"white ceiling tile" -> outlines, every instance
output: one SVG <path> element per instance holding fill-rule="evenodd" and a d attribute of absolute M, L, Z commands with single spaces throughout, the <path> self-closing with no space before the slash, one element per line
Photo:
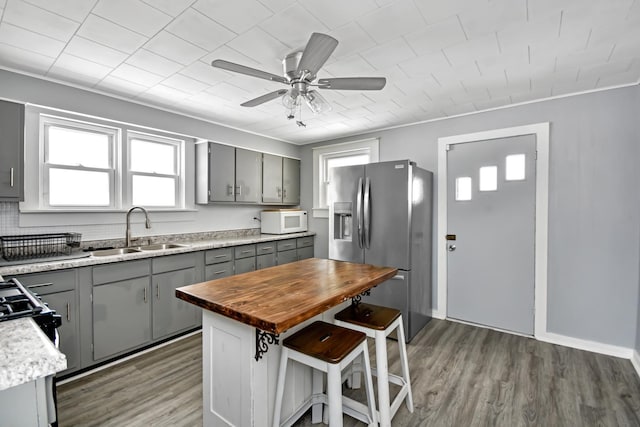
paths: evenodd
<path fill-rule="evenodd" d="M 378 43 L 384 43 L 397 38 L 405 34 L 416 31 L 423 27 L 425 23 L 420 13 L 413 2 L 408 0 L 401 0 L 389 5 L 375 10 L 357 19 L 357 21 L 368 34 Z"/>
<path fill-rule="evenodd" d="M 64 42 L 68 41 L 80 25 L 76 22 L 19 0 L 14 0 L 8 3 L 2 16 L 3 22 L 15 25 L 23 28 Z"/>
<path fill-rule="evenodd" d="M 312 32 L 326 33 L 328 31 L 327 27 L 323 24 L 299 4 L 295 4 L 275 14 L 261 23 L 260 27 L 265 31 L 278 40 L 288 46 L 291 51 L 298 50 L 303 50 L 307 43 Z"/>
<path fill-rule="evenodd" d="M 632 63 L 632 59 L 625 59 L 627 60 L 614 61 L 587 66 L 580 69 L 580 79 L 594 79 L 598 80 L 605 76 L 613 76 L 625 73 L 630 67 Z"/>
<path fill-rule="evenodd" d="M 182 13 L 186 9 L 193 4 L 196 0 L 141 0 L 145 3 L 167 14 L 175 17 Z"/>
<path fill-rule="evenodd" d="M 166 31 L 162 31 L 152 39 L 145 45 L 145 50 L 146 49 L 166 58 L 184 65 L 188 65 L 193 62 L 204 56 L 207 52 L 199 47 L 180 38 L 173 35 Z"/>
<path fill-rule="evenodd" d="M 263 79 L 253 78 L 246 76 L 237 74 L 224 81 L 230 84 L 241 88 L 257 96 L 266 93 L 281 89 L 286 89 L 289 87 L 280 83 L 267 81 Z"/>
<path fill-rule="evenodd" d="M 256 0 L 235 0 L 231 1 L 225 0 L 200 0 L 195 3 L 193 7 L 238 34 L 243 33 L 271 16 L 272 12 Z"/>
<path fill-rule="evenodd" d="M 472 63 L 478 58 L 484 56 L 494 56 L 499 54 L 498 43 L 494 34 L 488 35 L 462 42 L 443 49 L 446 56 L 450 62 L 454 67 L 465 65 Z"/>
<path fill-rule="evenodd" d="M 535 62 L 543 60 L 545 58 L 538 59 L 537 57 L 533 56 L 529 59 L 529 50 L 525 47 L 518 52 L 512 51 L 512 53 L 504 53 L 491 56 L 489 55 L 481 57 L 476 60 L 481 74 L 497 73 L 502 74 L 504 69 L 510 68 L 512 69 L 518 67 L 526 67 L 530 65 L 530 61 Z"/>
<path fill-rule="evenodd" d="M 290 48 L 273 37 L 260 28 L 255 27 L 227 43 L 227 46 L 246 56 L 253 58 L 257 62 L 271 66 L 266 71 L 280 75 L 282 73 L 281 62 L 288 53 L 290 53 Z"/>
<path fill-rule="evenodd" d="M 607 62 L 610 55 L 612 55 L 614 45 L 599 45 L 586 49 L 576 50 L 558 57 L 558 67 L 565 67 L 569 66 L 584 67 L 605 63 Z"/>
<path fill-rule="evenodd" d="M 131 98 L 147 90 L 148 86 L 137 84 L 129 80 L 122 79 L 113 75 L 109 75 L 96 85 L 96 88 L 107 92 L 112 93 L 129 98 Z"/>
<path fill-rule="evenodd" d="M 213 67 L 209 64 L 202 61 L 197 61 L 182 69 L 180 73 L 197 80 L 210 85 L 214 85 L 221 81 L 225 81 L 231 78 L 232 74 L 223 70 Z"/>
<path fill-rule="evenodd" d="M 378 8 L 379 7 L 374 0 L 351 0 L 347 1 L 341 0 L 325 0 L 320 2 L 315 0 L 300 0 L 300 4 L 303 6 L 325 25 L 329 28 L 332 29 L 345 25 L 363 15 Z"/>
<path fill-rule="evenodd" d="M 527 22 L 523 23 L 521 22 L 510 24 L 502 30 L 498 31 L 497 37 L 501 52 L 510 52 L 514 50 L 519 50 L 533 44 L 546 45 L 553 44 L 559 39 L 559 30 L 561 15 L 558 13 L 538 19 L 531 19 Z"/>
<path fill-rule="evenodd" d="M 152 87 L 137 96 L 137 98 L 141 99 L 145 99 L 158 101 L 162 101 L 166 104 L 168 100 L 171 100 L 175 103 L 182 99 L 184 99 L 189 96 L 189 93 L 180 90 L 173 87 L 167 86 L 163 84 L 159 84 Z"/>
<path fill-rule="evenodd" d="M 411 77 L 426 76 L 430 76 L 434 73 L 446 72 L 450 74 L 453 70 L 446 58 L 441 52 L 434 52 L 436 53 L 422 55 L 405 61 L 399 62 L 398 66 L 406 75 Z"/>
<path fill-rule="evenodd" d="M 356 92 L 352 94 L 348 94 L 335 103 L 343 107 L 350 109 L 354 108 L 361 107 L 371 104 L 371 101 L 361 93 Z"/>
<path fill-rule="evenodd" d="M 142 86 L 150 87 L 159 83 L 164 79 L 164 77 L 142 69 L 138 68 L 126 63 L 124 63 L 114 70 L 111 75 L 120 79 L 127 80 Z"/>
<path fill-rule="evenodd" d="M 68 73 L 75 74 L 88 83 L 95 84 L 101 80 L 111 71 L 110 67 L 71 55 L 63 52 L 57 59 L 49 71 L 48 75 L 53 76 L 64 76 Z"/>
<path fill-rule="evenodd" d="M 239 104 L 249 99 L 253 98 L 253 95 L 249 92 L 236 86 L 231 85 L 225 82 L 222 82 L 215 86 L 210 88 L 206 92 L 229 101 L 235 103 Z"/>
<path fill-rule="evenodd" d="M 197 80 L 191 78 L 180 74 L 176 74 L 162 81 L 162 85 L 170 87 L 192 95 L 202 91 L 206 89 L 210 86 Z"/>
<path fill-rule="evenodd" d="M 511 103 L 511 99 L 507 97 L 505 98 L 493 98 L 486 100 L 472 101 L 478 111 L 486 110 L 501 107 L 507 105 Z"/>
<path fill-rule="evenodd" d="M 94 42 L 79 36 L 74 36 L 67 45 L 64 50 L 64 52 L 93 62 L 112 67 L 115 67 L 124 61 L 128 55 L 122 52 Z"/>
<path fill-rule="evenodd" d="M 65 43 L 21 28 L 15 26 L 7 23 L 2 22 L 0 25 L 0 43 L 3 43 L 32 52 L 51 57 L 57 57 L 65 46 Z"/>
<path fill-rule="evenodd" d="M 412 49 L 407 44 L 404 39 L 401 38 L 394 40 L 370 49 L 360 55 L 376 69 L 381 69 L 388 68 L 394 65 L 410 59 L 416 56 Z"/>
<path fill-rule="evenodd" d="M 123 52 L 128 53 L 132 53 L 146 42 L 147 38 L 142 35 L 115 24 L 96 15 L 90 14 L 81 26 L 77 33 L 78 35 Z"/>
<path fill-rule="evenodd" d="M 44 75 L 56 59 L 20 48 L 8 45 L 9 44 L 0 43 L 0 66 L 16 69 L 24 70 L 33 73 Z M 0 35 L 0 41 L 3 36 Z M 1 25 L 0 27 L 0 33 L 1 34 Z"/>
<path fill-rule="evenodd" d="M 171 16 L 164 13 L 138 0 L 100 0 L 92 12 L 92 13 L 107 19 L 131 30 L 149 37 L 153 36 L 170 22 Z"/>
<path fill-rule="evenodd" d="M 375 72 L 375 68 L 360 55 L 355 55 L 338 60 L 325 66 L 322 68 L 336 77 L 345 77 L 368 76 Z M 318 75 L 322 78 L 322 70 Z"/>
<path fill-rule="evenodd" d="M 351 55 L 368 49 L 376 45 L 376 43 L 355 21 L 335 29 L 330 32 L 333 37 L 337 39 L 339 43 L 328 62 Z"/>
<path fill-rule="evenodd" d="M 421 29 L 412 33 L 406 35 L 405 38 L 413 50 L 419 55 L 427 54 L 439 51 L 443 48 L 466 41 L 465 34 L 456 16 L 436 23 L 428 25 Z"/>
<path fill-rule="evenodd" d="M 612 75 L 605 75 L 601 77 L 598 83 L 598 87 L 609 87 L 621 85 L 627 85 L 635 80 L 636 84 L 640 83 L 640 59 L 635 59 L 628 69 L 623 72 Z"/>
<path fill-rule="evenodd" d="M 261 4 L 267 8 L 274 13 L 276 13 L 292 5 L 297 0 L 259 0 Z"/>
<path fill-rule="evenodd" d="M 507 26 L 520 23 L 524 25 L 527 19 L 527 13 L 526 4 L 528 3 L 523 0 L 490 0 L 483 8 L 462 9 L 458 15 L 468 39 L 473 39 L 502 30 Z"/>
<path fill-rule="evenodd" d="M 194 44 L 206 50 L 211 51 L 216 49 L 236 36 L 236 34 L 222 26 L 205 15 L 193 9 L 188 9 L 168 25 L 166 30 L 181 38 Z"/>
<path fill-rule="evenodd" d="M 261 64 L 253 58 L 252 58 L 226 46 L 222 46 L 201 59 L 204 62 L 210 65 L 212 61 L 219 59 L 223 59 L 228 61 L 255 68 Z M 282 74 L 282 65 L 277 60 L 278 64 L 275 69 L 265 70 L 276 74 Z"/>
<path fill-rule="evenodd" d="M 183 65 L 165 58 L 145 49 L 140 49 L 126 60 L 126 63 L 143 70 L 148 71 L 161 76 L 167 77 L 172 75 L 179 71 L 183 68 Z"/>
<path fill-rule="evenodd" d="M 428 94 L 432 91 L 437 90 L 439 86 L 437 82 L 430 76 L 424 76 L 426 77 L 397 80 L 393 80 L 392 84 L 405 94 L 410 94 L 419 91 L 423 91 Z"/>
<path fill-rule="evenodd" d="M 40 0 L 25 0 L 29 3 L 59 15 L 73 20 L 77 22 L 82 22 L 87 17 L 91 10 L 97 2 L 97 0 L 66 0 L 62 1 Z"/>
<path fill-rule="evenodd" d="M 420 0 L 416 1 L 416 5 L 422 14 L 427 23 L 435 23 L 449 18 L 454 17 L 462 11 L 471 12 L 488 7 L 488 0 L 476 0 L 472 1 L 462 0 L 449 0 L 445 1 L 439 0 Z"/>

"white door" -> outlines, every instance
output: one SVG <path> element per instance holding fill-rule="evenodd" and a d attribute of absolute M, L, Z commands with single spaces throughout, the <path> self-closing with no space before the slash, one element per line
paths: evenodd
<path fill-rule="evenodd" d="M 534 274 L 535 210 L 535 135 L 519 136 L 449 145 L 447 156 L 447 225 L 447 276 L 447 317 L 530 335 L 534 334 L 534 302 L 535 280 Z"/>

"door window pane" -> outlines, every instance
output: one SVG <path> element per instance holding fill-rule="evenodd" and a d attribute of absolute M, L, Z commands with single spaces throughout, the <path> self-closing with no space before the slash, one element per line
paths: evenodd
<path fill-rule="evenodd" d="M 132 178 L 132 205 L 173 207 L 176 203 L 176 178 L 149 176 L 134 175 Z"/>
<path fill-rule="evenodd" d="M 472 181 L 471 177 L 457 177 L 456 180 L 456 186 L 455 201 L 466 201 L 471 200 L 472 196 Z"/>
<path fill-rule="evenodd" d="M 130 145 L 131 155 L 131 170 L 137 172 L 142 172 L 162 174 L 175 174 L 176 170 L 176 145 L 159 143 L 137 139 L 131 139 Z"/>
<path fill-rule="evenodd" d="M 59 169 L 51 168 L 49 171 L 49 205 L 54 206 L 110 206 L 110 174 L 106 172 L 100 172 L 92 171 Z"/>
<path fill-rule="evenodd" d="M 47 162 L 52 164 L 98 168 L 109 168 L 111 165 L 110 149 L 111 151 L 110 135 L 102 133 L 53 126 L 49 126 L 47 137 Z"/>
<path fill-rule="evenodd" d="M 486 166 L 479 169 L 479 191 L 497 191 L 497 166 Z"/>
<path fill-rule="evenodd" d="M 508 181 L 521 180 L 525 180 L 525 154 L 517 154 L 513 155 L 506 156 L 505 169 L 505 179 Z"/>

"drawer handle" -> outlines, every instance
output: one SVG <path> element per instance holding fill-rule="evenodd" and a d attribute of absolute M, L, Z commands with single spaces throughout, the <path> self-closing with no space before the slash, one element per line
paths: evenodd
<path fill-rule="evenodd" d="M 274 248 L 272 247 L 268 246 L 270 247 L 262 247 L 260 250 L 262 251 L 271 250 Z"/>
<path fill-rule="evenodd" d="M 144 291 L 144 301 L 146 304 L 147 300 L 147 289 L 145 286 Z"/>
<path fill-rule="evenodd" d="M 253 251 L 249 250 L 243 250 L 245 251 L 241 251 L 241 254 L 251 253 Z"/>
<path fill-rule="evenodd" d="M 69 323 L 70 319 L 70 305 L 68 301 L 66 304 L 66 319 Z"/>
<path fill-rule="evenodd" d="M 214 256 L 215 259 L 222 258 L 228 256 L 227 254 L 221 254 L 223 255 L 218 255 Z"/>
<path fill-rule="evenodd" d="M 31 285 L 29 285 L 26 287 L 30 289 L 37 288 L 51 286 L 54 284 L 51 282 L 48 283 L 37 284 Z"/>
<path fill-rule="evenodd" d="M 214 275 L 217 275 L 222 274 L 226 272 L 226 270 L 220 270 L 222 271 L 218 271 L 214 272 Z"/>

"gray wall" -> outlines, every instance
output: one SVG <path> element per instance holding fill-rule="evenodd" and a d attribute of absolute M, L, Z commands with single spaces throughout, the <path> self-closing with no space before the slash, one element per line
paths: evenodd
<path fill-rule="evenodd" d="M 635 346 L 638 304 L 640 237 L 640 195 L 638 191 L 640 148 L 638 142 L 639 88 L 635 86 L 548 101 L 362 135 L 347 140 L 355 140 L 367 137 L 380 137 L 380 161 L 409 158 L 437 174 L 437 139 L 441 137 L 542 122 L 551 122 L 550 153 L 548 295 L 548 331 L 572 337 L 631 348 Z M 302 206 L 312 207 L 312 146 L 305 146 L 302 151 L 303 187 Z M 327 256 L 326 220 L 314 218 L 310 222 L 310 227 L 319 234 L 316 255 Z M 346 141 L 342 139 L 318 144 L 323 145 Z M 435 285 L 433 303 L 437 304 Z"/>

